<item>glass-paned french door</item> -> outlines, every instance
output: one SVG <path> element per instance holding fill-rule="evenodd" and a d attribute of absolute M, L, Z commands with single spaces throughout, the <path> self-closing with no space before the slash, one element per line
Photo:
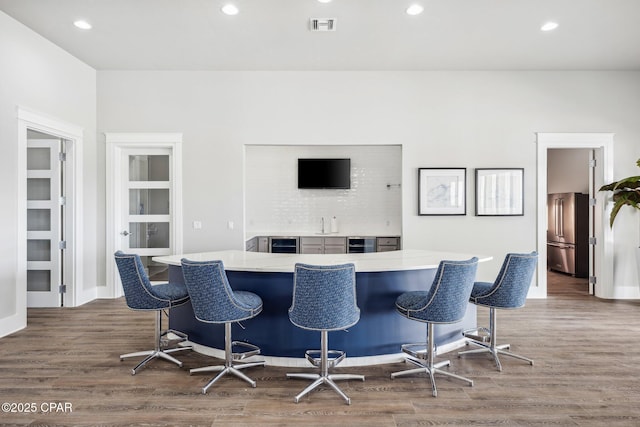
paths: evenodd
<path fill-rule="evenodd" d="M 165 265 L 152 262 L 152 257 L 172 254 L 172 234 L 171 189 L 171 149 L 160 148 L 132 149 L 123 149 L 121 163 L 123 170 L 121 176 L 127 177 L 122 182 L 122 195 L 121 246 L 124 251 L 134 252 L 140 255 L 151 281 L 168 281 L 168 271 Z"/>
<path fill-rule="evenodd" d="M 27 146 L 27 262 L 27 307 L 60 307 L 63 303 L 63 263 L 65 243 L 64 236 L 64 218 L 65 200 L 63 191 L 64 187 L 64 168 L 61 164 L 64 160 L 64 139 L 27 139 Z"/>

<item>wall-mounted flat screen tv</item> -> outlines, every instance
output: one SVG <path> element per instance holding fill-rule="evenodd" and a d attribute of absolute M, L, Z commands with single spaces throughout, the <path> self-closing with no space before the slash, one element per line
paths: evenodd
<path fill-rule="evenodd" d="M 298 189 L 350 189 L 350 158 L 298 158 Z"/>

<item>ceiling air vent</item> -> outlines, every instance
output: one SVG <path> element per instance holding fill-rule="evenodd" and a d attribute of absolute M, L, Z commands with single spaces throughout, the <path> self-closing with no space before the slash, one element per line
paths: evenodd
<path fill-rule="evenodd" d="M 335 31 L 336 27 L 337 19 L 335 18 L 310 18 L 310 31 L 315 32 Z"/>

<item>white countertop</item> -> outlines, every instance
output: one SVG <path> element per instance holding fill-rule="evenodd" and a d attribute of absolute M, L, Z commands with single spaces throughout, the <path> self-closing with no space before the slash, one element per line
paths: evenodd
<path fill-rule="evenodd" d="M 489 261 L 493 257 L 475 254 L 443 252 L 422 250 L 404 250 L 355 254 L 289 254 L 250 252 L 238 250 L 226 250 L 222 251 L 197 253 L 152 257 L 155 262 L 180 266 L 182 257 L 195 261 L 222 260 L 226 270 L 235 271 L 275 272 L 293 273 L 296 262 L 319 265 L 332 265 L 353 262 L 357 272 L 374 272 L 414 270 L 436 268 L 441 260 L 465 260 L 477 255 L 480 262 Z"/>

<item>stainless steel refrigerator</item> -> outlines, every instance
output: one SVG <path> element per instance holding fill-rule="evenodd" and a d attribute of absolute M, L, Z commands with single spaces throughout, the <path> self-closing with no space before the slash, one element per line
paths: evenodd
<path fill-rule="evenodd" d="M 587 277 L 589 269 L 588 230 L 589 213 L 588 208 L 588 195 L 579 193 L 557 193 L 548 195 L 547 207 L 548 211 L 547 238 L 547 268 L 579 277 Z"/>

